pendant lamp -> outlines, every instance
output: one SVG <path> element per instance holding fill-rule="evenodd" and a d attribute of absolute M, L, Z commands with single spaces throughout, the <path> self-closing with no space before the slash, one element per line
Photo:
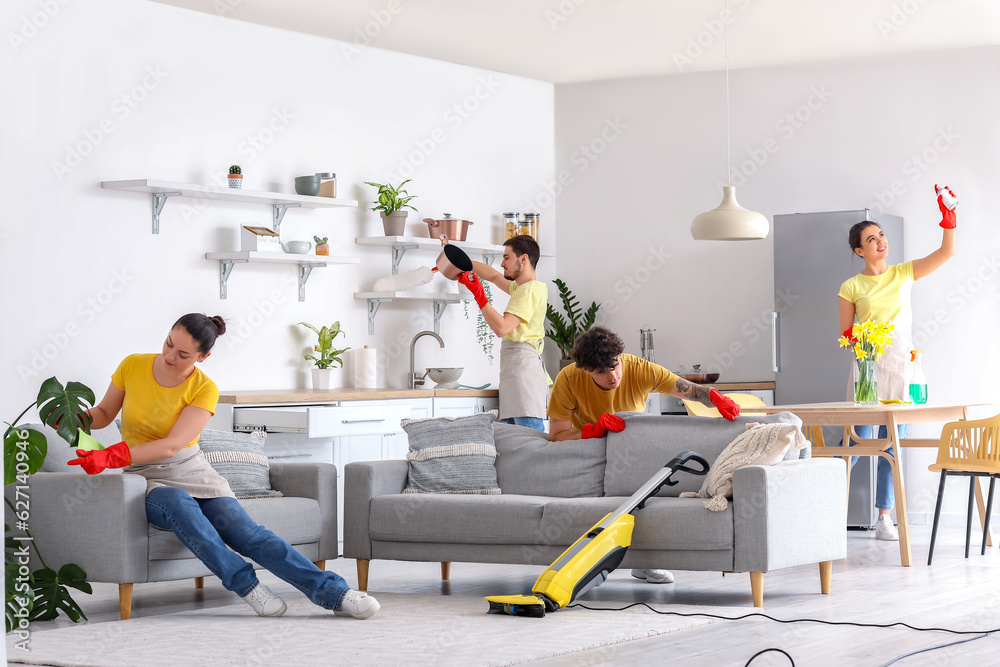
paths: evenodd
<path fill-rule="evenodd" d="M 729 59 L 728 22 L 725 23 L 726 71 L 727 158 L 727 172 L 729 185 L 724 187 L 722 202 L 717 208 L 697 215 L 691 223 L 691 236 L 697 240 L 755 240 L 765 238 L 770 230 L 767 218 L 763 215 L 740 206 L 736 199 L 735 188 L 732 184 L 732 175 L 730 145 Z M 728 16 L 728 1 L 724 5 L 725 16 Z"/>

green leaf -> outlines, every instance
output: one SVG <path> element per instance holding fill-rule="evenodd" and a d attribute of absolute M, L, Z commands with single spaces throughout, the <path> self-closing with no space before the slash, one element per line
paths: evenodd
<path fill-rule="evenodd" d="M 553 280 L 558 290 L 562 304 L 566 314 L 565 316 L 554 308 L 551 304 L 547 304 L 546 319 L 551 328 L 546 330 L 546 336 L 554 341 L 559 348 L 564 359 L 568 358 L 577 338 L 591 328 L 595 322 L 600 305 L 593 301 L 585 312 L 581 310 L 579 302 L 565 282 L 559 279 Z"/>
<path fill-rule="evenodd" d="M 33 572 L 34 584 L 35 604 L 30 620 L 54 620 L 62 610 L 74 623 L 81 619 L 88 620 L 83 611 L 72 597 L 67 587 L 71 587 L 88 594 L 92 593 L 91 585 L 86 581 L 86 573 L 77 565 L 70 563 L 62 566 L 58 573 L 50 568 L 42 568 Z"/>
<path fill-rule="evenodd" d="M 8 431 L 4 439 L 4 485 L 11 484 L 16 481 L 17 475 L 18 452 L 23 451 L 28 458 L 21 463 L 27 463 L 27 469 L 24 474 L 31 475 L 38 471 L 43 465 L 47 452 L 47 441 L 44 434 L 34 429 L 23 429 L 27 435 L 27 440 L 20 438 L 22 429 L 15 428 Z"/>
<path fill-rule="evenodd" d="M 36 402 L 39 415 L 43 422 L 57 431 L 60 436 L 72 446 L 76 445 L 78 429 L 82 418 L 84 430 L 88 432 L 92 419 L 87 411 L 95 402 L 95 395 L 89 387 L 78 382 L 69 381 L 64 388 L 55 377 L 51 377 L 41 384 Z"/>

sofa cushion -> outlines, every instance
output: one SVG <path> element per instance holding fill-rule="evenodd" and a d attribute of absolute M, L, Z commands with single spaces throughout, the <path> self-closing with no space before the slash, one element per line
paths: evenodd
<path fill-rule="evenodd" d="M 298 545 L 319 542 L 322 526 L 319 503 L 314 499 L 297 497 L 283 497 L 240 500 L 241 504 L 253 520 L 293 545 Z M 149 523 L 148 531 L 149 539 L 149 560 L 166 560 L 182 558 L 194 558 L 193 554 L 184 547 L 171 530 L 161 529 Z"/>
<path fill-rule="evenodd" d="M 263 451 L 266 435 L 259 431 L 244 433 L 204 429 L 201 433 L 198 443 L 206 459 L 215 471 L 225 478 L 236 497 L 240 499 L 279 497 L 284 494 L 271 488 L 268 460 Z"/>
<path fill-rule="evenodd" d="M 398 495 L 394 494 L 374 497 L 370 505 L 369 532 L 372 540 L 483 544 L 534 543 L 537 538 L 544 505 L 550 499 L 535 496 L 426 494 L 416 495 Z"/>
<path fill-rule="evenodd" d="M 606 438 L 598 438 L 551 442 L 546 434 L 530 428 L 498 422 L 493 425 L 497 457 L 495 464 L 498 484 L 504 494 L 539 495 L 568 498 L 602 496 L 604 492 L 604 479 L 606 460 Z"/>
<path fill-rule="evenodd" d="M 773 415 L 761 415 L 738 417 L 732 422 L 724 419 L 684 416 L 663 416 L 636 414 L 622 415 L 627 427 L 621 432 L 609 432 L 607 439 L 607 463 L 604 482 L 605 494 L 609 496 L 629 496 L 644 484 L 659 469 L 680 453 L 689 450 L 698 454 L 711 464 L 727 445 L 745 430 L 748 423 L 792 423 L 801 428 L 801 420 L 791 413 L 783 412 Z M 675 486 L 665 486 L 656 494 L 660 496 L 676 496 L 685 491 L 698 491 L 703 481 L 701 477 L 686 473 L 676 473 L 673 479 L 678 482 Z M 801 451 L 791 450 L 786 455 L 786 459 L 809 455 L 807 448 Z"/>
<path fill-rule="evenodd" d="M 410 420 L 404 419 L 401 424 L 408 437 L 409 449 L 406 457 L 409 462 L 408 481 L 403 493 L 500 494 L 494 462 L 496 455 L 492 425 L 498 413 L 494 411 L 459 417 Z"/>

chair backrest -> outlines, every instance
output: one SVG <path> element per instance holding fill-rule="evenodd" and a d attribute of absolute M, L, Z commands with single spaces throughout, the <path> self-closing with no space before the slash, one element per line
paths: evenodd
<path fill-rule="evenodd" d="M 945 424 L 942 431 L 936 463 L 928 467 L 932 471 L 944 470 L 1000 474 L 1000 415 L 986 419 L 950 422 Z"/>
<path fill-rule="evenodd" d="M 744 411 L 744 408 L 763 407 L 766 405 L 760 398 L 754 395 L 746 393 L 733 392 L 723 394 L 737 403 L 741 408 L 741 415 L 764 414 L 758 413 Z M 699 402 L 687 400 L 682 400 L 689 416 L 710 417 L 722 417 L 717 408 L 705 406 Z"/>

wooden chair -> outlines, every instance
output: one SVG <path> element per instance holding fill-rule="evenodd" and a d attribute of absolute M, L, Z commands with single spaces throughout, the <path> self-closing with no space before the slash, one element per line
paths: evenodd
<path fill-rule="evenodd" d="M 974 493 L 978 477 L 990 477 L 990 484 L 983 529 L 983 541 L 981 554 L 985 554 L 996 478 L 1000 473 L 1000 415 L 988 419 L 948 422 L 943 427 L 936 464 L 929 465 L 929 470 L 941 472 L 928 558 L 928 566 L 932 560 L 946 480 L 949 475 L 969 476 L 970 480 L 967 519 L 965 557 L 969 558 Z"/>
<path fill-rule="evenodd" d="M 741 409 L 741 415 L 764 414 L 762 413 L 754 413 L 752 410 L 748 412 L 744 410 L 745 408 L 764 407 L 765 403 L 758 397 L 754 395 L 746 393 L 733 392 L 723 394 L 737 403 Z M 708 417 L 722 417 L 717 408 L 706 406 L 697 401 L 683 400 L 686 409 L 689 416 Z"/>

